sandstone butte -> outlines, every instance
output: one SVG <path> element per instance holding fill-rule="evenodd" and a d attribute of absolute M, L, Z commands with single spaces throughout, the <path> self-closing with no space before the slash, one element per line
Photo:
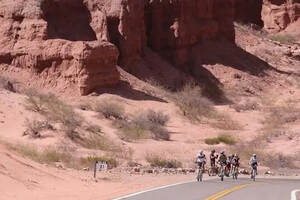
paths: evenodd
<path fill-rule="evenodd" d="M 277 32 L 283 30 L 291 23 L 299 19 L 300 13 L 300 0 L 294 0 L 163 0 L 13 0 L 0 0 L 0 71 L 27 71 L 39 79 L 47 79 L 58 84 L 75 85 L 81 95 L 86 95 L 98 87 L 115 85 L 120 81 L 120 75 L 117 69 L 118 65 L 128 70 L 134 62 L 143 58 L 144 48 L 148 47 L 177 67 L 182 67 L 190 61 L 189 52 L 190 47 L 204 40 L 215 40 L 224 39 L 234 42 L 235 36 L 233 22 L 238 20 L 257 24 L 270 32 Z"/>

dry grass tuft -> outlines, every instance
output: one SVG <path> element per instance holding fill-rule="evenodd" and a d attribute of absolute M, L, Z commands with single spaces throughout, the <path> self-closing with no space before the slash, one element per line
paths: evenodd
<path fill-rule="evenodd" d="M 274 41 L 276 41 L 283 44 L 291 44 L 295 42 L 296 42 L 296 38 L 294 36 L 287 34 L 278 34 L 270 36 L 270 39 Z"/>
<path fill-rule="evenodd" d="M 52 125 L 47 121 L 43 121 L 33 120 L 31 121 L 27 119 L 26 118 L 25 125 L 27 128 L 25 132 L 24 131 L 24 135 L 28 135 L 34 138 L 42 137 L 41 136 L 41 132 L 45 130 L 52 130 L 54 129 Z"/>
<path fill-rule="evenodd" d="M 16 145 L 12 145 L 11 144 L 10 149 L 15 151 L 28 158 L 40 163 L 45 163 L 49 164 L 57 162 L 69 163 L 72 158 L 72 156 L 70 153 L 64 152 L 60 152 L 56 149 L 52 147 L 49 147 L 44 150 L 39 150 L 34 146 L 28 145 L 18 144 Z"/>
<path fill-rule="evenodd" d="M 182 112 L 184 116 L 188 117 L 190 120 L 195 121 L 201 121 L 203 117 L 209 118 L 213 118 L 215 117 L 217 112 L 214 108 L 212 102 L 208 99 L 204 97 L 203 97 L 201 88 L 198 86 L 194 84 L 190 83 L 190 84 L 185 85 L 182 90 L 178 92 L 173 94 L 173 98 L 175 102 Z"/>
<path fill-rule="evenodd" d="M 222 143 L 230 145 L 233 145 L 237 143 L 236 139 L 231 136 L 227 135 L 223 135 L 213 138 L 209 138 L 205 139 L 205 143 L 209 145 L 214 145 Z"/>
<path fill-rule="evenodd" d="M 93 168 L 96 161 L 102 162 L 106 162 L 107 164 L 109 169 L 116 168 L 118 166 L 118 162 L 115 158 L 107 156 L 87 156 L 89 157 L 84 157 L 80 158 L 80 164 L 84 166 L 89 166 L 87 167 Z"/>
<path fill-rule="evenodd" d="M 103 115 L 105 118 L 114 119 L 124 119 L 125 117 L 125 108 L 121 105 L 117 103 L 105 101 L 96 104 L 94 110 L 99 113 Z"/>
<path fill-rule="evenodd" d="M 162 157 L 158 155 L 152 154 L 147 154 L 146 157 L 147 162 L 153 167 L 168 168 L 178 168 L 182 167 L 182 163 L 180 161 L 173 159 L 167 159 Z"/>
<path fill-rule="evenodd" d="M 168 115 L 166 115 L 161 112 L 157 112 L 150 110 L 147 111 L 136 116 L 130 121 L 122 120 L 117 122 L 117 126 L 120 128 L 121 132 L 120 134 L 122 139 L 128 141 L 132 141 L 140 139 L 147 139 L 152 138 L 158 140 L 169 140 L 170 138 L 169 132 L 167 130 L 164 126 L 168 120 L 169 119 Z"/>
<path fill-rule="evenodd" d="M 243 103 L 231 105 L 230 107 L 234 109 L 238 112 L 240 112 L 252 110 L 258 110 L 260 109 L 259 104 L 255 101 L 248 101 Z"/>
<path fill-rule="evenodd" d="M 219 114 L 216 118 L 216 119 L 209 122 L 209 124 L 213 127 L 224 130 L 242 130 L 243 128 L 238 122 L 231 119 L 230 116 L 223 114 Z"/>
<path fill-rule="evenodd" d="M 81 126 L 82 122 L 82 118 L 74 111 L 73 107 L 65 103 L 59 99 L 53 94 L 43 94 L 39 93 L 35 90 L 30 90 L 26 91 L 27 99 L 26 98 L 25 108 L 32 111 L 40 113 L 46 117 L 47 121 L 55 123 L 59 123 L 62 125 L 62 129 L 66 134 L 69 138 L 73 140 L 74 138 L 78 137 L 78 133 L 76 131 L 77 128 Z"/>

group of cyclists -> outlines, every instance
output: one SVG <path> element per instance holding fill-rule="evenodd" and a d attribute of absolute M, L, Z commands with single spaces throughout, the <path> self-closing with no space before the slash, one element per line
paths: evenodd
<path fill-rule="evenodd" d="M 221 151 L 219 155 L 218 155 L 214 149 L 211 152 L 209 157 L 210 161 L 210 167 L 208 170 L 208 174 L 211 175 L 215 174 L 220 176 L 222 181 L 223 181 L 223 177 L 224 175 L 228 177 L 232 175 L 234 179 L 237 179 L 238 169 L 240 165 L 240 159 L 237 153 L 226 156 L 225 151 Z M 251 168 L 251 177 L 254 181 L 255 180 L 255 176 L 257 173 L 258 159 L 256 154 L 253 154 L 250 159 L 249 164 Z M 205 171 L 206 157 L 205 153 L 201 150 L 200 150 L 197 156 L 196 162 L 198 166 L 198 170 L 199 169 L 204 172 Z"/>

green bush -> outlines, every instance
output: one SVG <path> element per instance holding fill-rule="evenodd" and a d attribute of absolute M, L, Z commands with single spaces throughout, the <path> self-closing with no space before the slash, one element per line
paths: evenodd
<path fill-rule="evenodd" d="M 205 143 L 209 145 L 213 145 L 220 144 L 220 142 L 218 138 L 206 138 L 205 141 Z"/>
<path fill-rule="evenodd" d="M 236 144 L 236 140 L 231 136 L 227 135 L 223 135 L 213 138 L 207 138 L 203 141 L 207 144 L 210 145 L 214 145 L 222 143 L 230 145 L 232 145 Z"/>

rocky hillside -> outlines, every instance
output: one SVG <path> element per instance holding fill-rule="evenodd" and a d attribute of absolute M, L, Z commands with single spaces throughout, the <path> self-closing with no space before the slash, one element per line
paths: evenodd
<path fill-rule="evenodd" d="M 145 49 L 149 48 L 176 67 L 188 73 L 195 58 L 191 54 L 192 48 L 203 41 L 216 41 L 224 39 L 233 42 L 235 37 L 233 22 L 236 20 L 259 25 L 272 32 L 280 31 L 299 18 L 299 2 L 295 0 L 276 0 L 252 1 L 230 0 L 179 0 L 175 1 L 165 0 L 67 0 L 1 0 L 0 17 L 0 70 L 10 75 L 15 73 L 26 78 L 27 82 L 34 83 L 39 80 L 38 86 L 51 86 L 63 92 L 69 88 L 78 93 L 85 95 L 97 88 L 104 86 L 116 85 L 120 79 L 117 64 L 135 75 L 140 69 L 140 63 L 147 53 Z"/>

